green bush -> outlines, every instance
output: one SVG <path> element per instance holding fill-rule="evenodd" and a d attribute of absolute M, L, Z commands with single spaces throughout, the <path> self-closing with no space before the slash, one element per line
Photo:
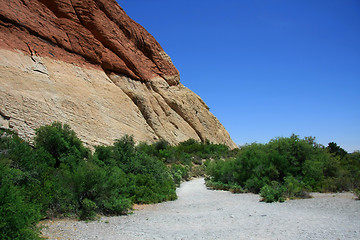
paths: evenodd
<path fill-rule="evenodd" d="M 174 182 L 178 187 L 182 181 L 190 179 L 189 178 L 189 167 L 185 165 L 186 166 L 179 164 L 172 164 L 170 168 L 170 172 L 172 176 L 172 178 Z"/>
<path fill-rule="evenodd" d="M 110 198 L 105 200 L 102 202 L 103 204 L 104 213 L 114 215 L 120 215 L 127 214 L 129 209 L 131 209 L 132 205 L 132 201 L 129 199 L 124 197 L 118 196 L 114 196 Z"/>
<path fill-rule="evenodd" d="M 277 201 L 281 202 L 285 201 L 283 195 L 285 191 L 285 188 L 277 182 L 274 182 L 270 185 L 267 184 L 262 187 L 260 191 L 260 196 L 264 199 L 262 200 L 268 203 L 269 203 Z"/>
<path fill-rule="evenodd" d="M 36 136 L 34 140 L 36 148 L 40 149 L 42 148 L 52 155 L 52 156 L 56 161 L 54 167 L 57 168 L 61 165 L 60 164 L 67 160 L 82 160 L 88 158 L 90 154 L 90 150 L 84 147 L 80 139 L 77 137 L 75 132 L 71 129 L 69 125 L 63 124 L 59 122 L 55 122 L 50 125 L 42 126 L 36 130 Z M 66 164 L 73 164 L 73 162 L 66 162 Z"/>
<path fill-rule="evenodd" d="M 260 192 L 265 201 L 282 201 L 284 197 L 293 198 L 306 196 L 306 191 L 322 190 L 327 191 L 353 190 L 360 187 L 360 153 L 344 154 L 343 150 L 333 143 L 327 148 L 315 143 L 314 138 L 299 139 L 296 135 L 286 138 L 275 138 L 267 144 L 252 144 L 244 146 L 237 150 L 229 150 L 227 146 L 220 144 L 213 144 L 208 141 L 201 143 L 190 139 L 174 147 L 162 140 L 150 145 L 143 142 L 136 147 L 132 136 L 125 136 L 117 140 L 110 146 L 97 146 L 93 155 L 82 143 L 69 126 L 56 122 L 50 125 L 43 126 L 36 130 L 35 147 L 32 147 L 13 133 L 8 131 L 0 130 L 0 235 L 0 239 L 37 239 L 37 231 L 35 226 L 38 220 L 45 217 L 72 216 L 82 219 L 92 219 L 98 214 L 127 214 L 133 203 L 154 203 L 176 199 L 176 185 L 192 176 L 202 175 L 205 169 L 208 176 L 206 183 L 208 187 L 238 193 L 250 191 L 256 193 Z"/>
<path fill-rule="evenodd" d="M 189 139 L 185 141 L 180 143 L 176 146 L 171 146 L 167 141 L 161 140 L 151 145 L 144 143 L 139 144 L 138 149 L 147 153 L 147 154 L 155 156 L 163 161 L 168 164 L 180 164 L 189 166 L 193 163 L 198 164 L 202 163 L 202 159 L 214 159 L 223 158 L 227 156 L 230 156 L 231 152 L 227 146 L 223 144 L 213 144 L 207 140 L 204 142 L 199 142 L 193 139 Z"/>
<path fill-rule="evenodd" d="M 236 184 L 231 184 L 229 187 L 229 191 L 233 193 L 242 193 L 246 192 L 240 185 Z"/>
<path fill-rule="evenodd" d="M 263 186 L 268 184 L 268 182 L 269 182 L 267 177 L 260 178 L 256 177 L 252 177 L 254 178 L 249 178 L 244 184 L 245 189 L 246 189 L 251 192 L 255 193 L 259 193 L 261 189 Z"/>
<path fill-rule="evenodd" d="M 284 186 L 285 190 L 284 195 L 285 197 L 290 199 L 299 198 L 308 198 L 309 196 L 308 192 L 305 186 L 305 184 L 300 181 L 292 176 L 289 176 L 284 178 Z"/>
<path fill-rule="evenodd" d="M 288 138 L 276 138 L 265 144 L 259 144 L 255 143 L 241 147 L 231 159 L 208 161 L 206 164 L 206 172 L 212 182 L 216 183 L 220 182 L 226 185 L 233 184 L 237 184 L 247 191 L 257 193 L 264 187 L 263 193 L 271 196 L 275 187 L 274 182 L 286 188 L 285 197 L 289 198 L 308 197 L 307 191 L 348 191 L 360 186 L 360 154 L 356 152 L 348 155 L 343 149 L 332 143 L 326 148 L 315 142 L 315 138 L 306 136 L 303 140 L 294 134 Z"/>
<path fill-rule="evenodd" d="M 94 220 L 96 216 L 96 212 L 94 211 L 98 208 L 97 207 L 96 203 L 86 198 L 81 201 L 81 207 L 80 216 L 80 220 Z"/>
<path fill-rule="evenodd" d="M 132 137 L 126 136 L 118 140 L 111 146 L 97 146 L 94 155 L 85 147 L 68 125 L 55 122 L 51 125 L 43 126 L 36 130 L 35 149 L 11 132 L 0 130 L 0 153 L 1 175 L 0 195 L 1 205 L 1 239 L 29 239 L 36 238 L 35 224 L 41 217 L 76 216 L 82 219 L 93 219 L 96 214 L 126 214 L 135 202 L 152 203 L 176 199 L 175 185 L 169 170 L 163 162 L 154 155 L 148 154 L 144 149 L 140 150 L 136 147 Z M 169 148 L 165 142 L 160 142 L 153 151 L 159 151 Z M 16 206 L 11 206 L 8 202 L 13 202 Z M 153 149 L 149 144 L 147 150 Z M 7 193 L 10 188 L 12 194 Z"/>
<path fill-rule="evenodd" d="M 14 184 L 17 180 L 19 174 L 23 174 L 19 171 L 13 171 L 16 169 L 11 169 L 0 162 L 0 239 L 38 239 L 38 231 L 34 225 L 40 220 L 40 207 L 38 204 L 34 203 L 29 200 L 26 192 L 20 187 Z"/>
<path fill-rule="evenodd" d="M 228 188 L 224 186 L 227 186 L 228 185 L 221 182 L 215 182 L 211 180 L 207 180 L 206 182 L 206 186 L 211 189 L 216 190 L 228 190 Z"/>
<path fill-rule="evenodd" d="M 139 148 L 135 146 L 135 142 L 131 136 L 124 136 L 122 139 L 116 140 L 113 146 L 109 148 L 96 148 L 95 156 L 99 159 L 98 160 L 107 166 L 115 166 L 122 170 L 126 175 L 128 179 L 128 187 L 124 188 L 122 193 L 136 203 L 155 203 L 163 201 L 176 199 L 175 184 L 173 179 L 168 169 L 163 162 L 153 155 L 149 155 L 146 153 L 149 149 L 147 145 L 143 143 Z M 156 149 L 163 149 L 167 144 L 161 143 Z"/>
<path fill-rule="evenodd" d="M 233 193 L 242 193 L 246 192 L 240 185 L 236 184 L 225 184 L 221 182 L 214 182 L 210 180 L 207 179 L 206 182 L 205 181 L 207 187 L 214 190 L 224 190 L 229 191 Z"/>

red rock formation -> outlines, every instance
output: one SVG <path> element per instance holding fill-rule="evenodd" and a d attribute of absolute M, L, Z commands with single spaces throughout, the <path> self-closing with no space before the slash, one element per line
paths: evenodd
<path fill-rule="evenodd" d="M 141 26 L 128 17 L 122 8 L 113 0 L 0 0 L 1 7 L 0 12 L 1 48 L 18 49 L 24 51 L 29 51 L 33 54 L 39 54 L 70 62 L 74 61 L 74 55 L 69 56 L 66 52 L 75 53 L 83 59 L 77 61 L 86 65 L 91 64 L 100 66 L 106 71 L 118 72 L 137 80 L 148 81 L 155 77 L 159 76 L 167 80 L 170 85 L 176 85 L 179 81 L 179 73 L 161 47 L 151 35 Z M 49 50 L 49 44 L 53 46 Z"/>

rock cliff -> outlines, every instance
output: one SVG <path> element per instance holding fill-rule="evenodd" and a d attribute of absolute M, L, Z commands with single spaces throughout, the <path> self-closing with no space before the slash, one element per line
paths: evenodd
<path fill-rule="evenodd" d="M 141 26 L 128 17 L 122 8 L 113 0 L 0 0 L 0 127 L 13 129 L 26 139 L 31 140 L 37 127 L 57 120 L 69 124 L 87 145 L 110 144 L 114 140 L 126 134 L 133 135 L 136 141 L 152 142 L 163 138 L 173 144 L 192 138 L 201 141 L 207 139 L 215 143 L 224 143 L 232 148 L 236 146 L 225 129 L 211 113 L 205 103 L 195 94 L 180 83 L 179 73 L 172 63 L 170 58 L 152 36 Z"/>

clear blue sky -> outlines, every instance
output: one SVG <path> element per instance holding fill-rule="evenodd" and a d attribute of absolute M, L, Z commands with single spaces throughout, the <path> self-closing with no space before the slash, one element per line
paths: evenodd
<path fill-rule="evenodd" d="M 180 1 L 158 0 L 117 0 L 130 17 L 143 26 L 155 37 L 169 55 L 180 72 L 182 83 L 200 96 L 207 104 L 212 112 L 226 128 L 235 142 L 240 145 L 254 142 L 265 143 L 275 137 L 282 136 L 287 137 L 294 133 L 301 136 L 315 136 L 318 143 L 325 145 L 332 140 L 348 151 L 360 150 L 360 0 L 242 0 L 184 0 Z"/>

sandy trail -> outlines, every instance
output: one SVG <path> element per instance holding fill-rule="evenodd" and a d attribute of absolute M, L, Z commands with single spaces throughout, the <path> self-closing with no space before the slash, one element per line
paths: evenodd
<path fill-rule="evenodd" d="M 144 207 L 127 216 L 111 217 L 104 217 L 97 221 L 87 223 L 70 220 L 48 221 L 42 234 L 50 239 L 102 239 L 107 240 L 124 239 L 128 240 L 147 239 L 187 239 L 191 240 L 202 239 L 360 239 L 360 201 L 355 201 L 352 193 L 330 194 L 314 194 L 315 198 L 289 201 L 282 203 L 267 203 L 259 202 L 259 196 L 254 194 L 232 194 L 228 192 L 207 190 L 204 185 L 204 179 L 197 179 L 183 183 L 177 191 L 179 200 Z"/>

